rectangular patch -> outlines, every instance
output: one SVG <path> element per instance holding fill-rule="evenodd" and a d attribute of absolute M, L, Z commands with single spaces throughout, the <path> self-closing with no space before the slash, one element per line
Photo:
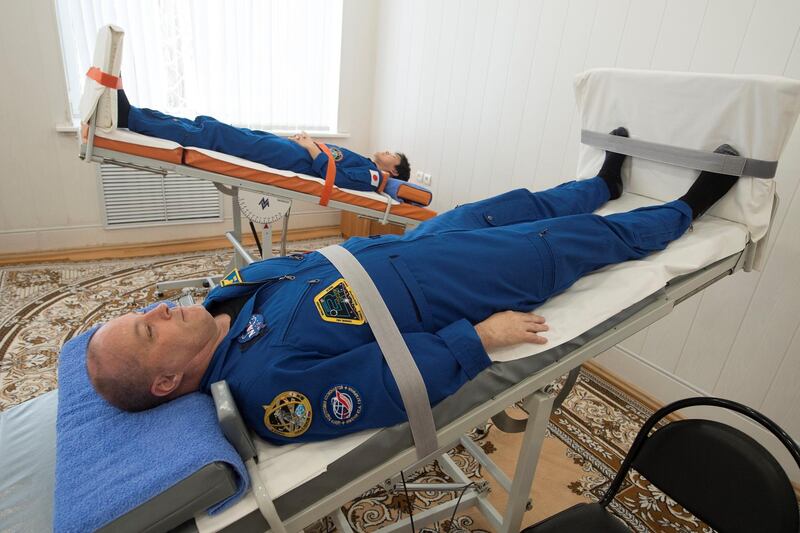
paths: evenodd
<path fill-rule="evenodd" d="M 348 283 L 344 278 L 340 278 L 315 296 L 314 301 L 321 318 L 325 321 L 345 324 L 358 325 L 363 325 L 366 321 L 361 307 Z"/>
<path fill-rule="evenodd" d="M 378 171 L 370 170 L 371 184 L 371 185 L 376 187 L 379 186 L 380 182 L 380 174 Z"/>

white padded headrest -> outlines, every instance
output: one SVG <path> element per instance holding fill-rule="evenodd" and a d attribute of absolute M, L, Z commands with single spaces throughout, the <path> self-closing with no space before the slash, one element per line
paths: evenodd
<path fill-rule="evenodd" d="M 80 106 L 80 118 L 82 123 L 88 122 L 97 107 L 98 108 L 97 127 L 107 131 L 115 129 L 117 124 L 117 91 L 109 89 L 92 79 L 85 77 L 83 91 Z M 96 42 L 92 66 L 97 67 L 103 72 L 116 76 L 120 75 L 124 32 L 122 28 L 112 25 L 105 25 L 99 29 Z"/>
<path fill-rule="evenodd" d="M 710 152 L 723 143 L 731 144 L 745 157 L 766 160 L 778 160 L 800 113 L 800 81 L 773 76 L 706 74 L 615 69 L 593 69 L 577 75 L 575 81 L 576 99 L 583 129 L 607 133 L 619 126 L 626 126 L 632 138 Z M 775 187 L 774 180 L 742 177 L 733 190 L 710 210 L 710 214 L 747 225 L 752 241 L 762 239 L 769 226 Z M 697 171 L 640 159 L 634 158 L 623 167 L 624 190 L 663 201 L 672 200 L 682 195 L 698 175 Z M 585 145 L 580 146 L 577 176 L 583 178 L 595 176 L 602 163 L 604 151 Z"/>

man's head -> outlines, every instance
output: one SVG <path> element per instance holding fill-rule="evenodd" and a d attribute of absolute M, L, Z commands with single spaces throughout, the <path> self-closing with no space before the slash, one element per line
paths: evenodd
<path fill-rule="evenodd" d="M 195 389 L 223 334 L 216 320 L 201 306 L 170 308 L 163 303 L 146 313 L 130 313 L 109 321 L 92 336 L 87 349 L 87 372 L 96 391 L 114 406 L 129 411 L 139 411 L 151 408 Z"/>
<path fill-rule="evenodd" d="M 386 151 L 376 152 L 373 157 L 375 163 L 381 171 L 389 173 L 391 176 L 404 181 L 408 181 L 410 176 L 410 166 L 407 157 L 402 153 Z"/>

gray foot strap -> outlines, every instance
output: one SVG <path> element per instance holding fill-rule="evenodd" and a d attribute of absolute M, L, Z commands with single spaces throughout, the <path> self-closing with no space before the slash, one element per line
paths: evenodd
<path fill-rule="evenodd" d="M 604 150 L 682 167 L 703 171 L 736 176 L 748 176 L 760 178 L 773 178 L 776 172 L 778 161 L 768 161 L 685 148 L 628 138 L 583 129 L 581 133 L 581 143 Z"/>

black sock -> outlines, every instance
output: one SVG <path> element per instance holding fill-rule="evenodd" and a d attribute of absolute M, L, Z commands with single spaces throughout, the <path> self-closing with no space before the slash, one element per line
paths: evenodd
<path fill-rule="evenodd" d="M 704 171 L 699 174 L 697 179 L 684 196 L 678 198 L 689 205 L 692 210 L 693 215 L 693 219 L 697 219 L 717 201 L 721 198 L 731 189 L 738 179 L 738 176 L 726 175 Z M 734 148 L 727 144 L 723 144 L 717 148 L 714 152 L 738 156 L 740 154 Z"/>
<path fill-rule="evenodd" d="M 128 128 L 128 117 L 131 106 L 123 89 L 117 89 L 117 101 L 118 119 L 117 123 L 118 127 L 124 128 Z"/>
<path fill-rule="evenodd" d="M 607 151 L 604 163 L 598 174 L 605 182 L 610 194 L 610 199 L 616 199 L 620 197 L 623 189 L 621 174 L 621 168 L 626 156 L 622 154 Z M 626 137 L 630 135 L 625 127 L 618 127 L 609 134 Z"/>

